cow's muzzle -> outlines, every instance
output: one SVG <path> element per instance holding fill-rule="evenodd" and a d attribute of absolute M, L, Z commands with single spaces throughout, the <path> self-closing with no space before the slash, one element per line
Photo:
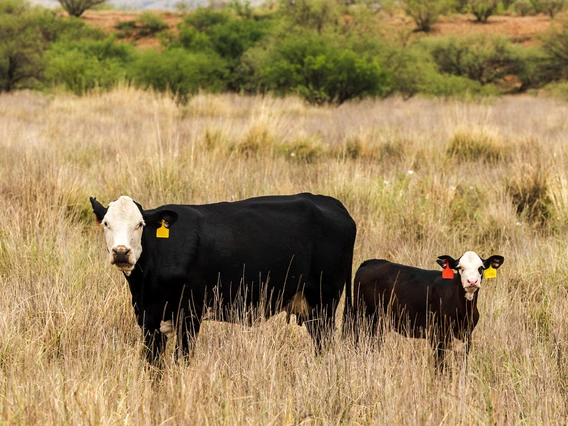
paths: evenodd
<path fill-rule="evenodd" d="M 117 246 L 112 249 L 111 264 L 113 264 L 122 270 L 131 270 L 135 266 L 131 262 L 131 250 L 124 246 Z"/>

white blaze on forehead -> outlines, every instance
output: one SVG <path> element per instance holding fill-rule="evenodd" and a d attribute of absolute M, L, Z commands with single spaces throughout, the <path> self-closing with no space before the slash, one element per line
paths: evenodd
<path fill-rule="evenodd" d="M 479 256 L 474 252 L 471 251 L 467 252 L 460 258 L 458 268 L 460 274 L 462 285 L 466 291 L 466 298 L 471 301 L 475 292 L 480 288 L 482 276 L 482 268 L 480 273 L 480 268 L 483 267 L 483 262 Z"/>
<path fill-rule="evenodd" d="M 109 204 L 107 212 L 103 219 L 102 223 L 103 227 L 111 264 L 115 264 L 115 262 L 113 250 L 125 250 L 129 251 L 128 258 L 129 265 L 117 265 L 118 268 L 128 274 L 134 267 L 142 252 L 142 241 L 141 243 L 144 222 L 142 215 L 138 207 L 130 197 L 122 196 L 119 199 Z"/>

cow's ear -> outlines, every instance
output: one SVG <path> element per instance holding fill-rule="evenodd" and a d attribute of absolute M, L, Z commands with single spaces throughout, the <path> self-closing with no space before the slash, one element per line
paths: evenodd
<path fill-rule="evenodd" d="M 164 222 L 166 227 L 169 228 L 174 225 L 178 218 L 178 213 L 174 211 L 166 209 L 159 209 L 147 212 L 143 215 L 146 225 L 153 228 L 159 228 L 162 224 L 162 219 Z"/>
<path fill-rule="evenodd" d="M 452 258 L 453 257 L 447 255 L 443 255 L 438 257 L 437 262 L 442 268 L 446 268 L 446 264 L 447 266 L 448 264 L 451 269 L 457 269 L 460 260 L 456 260 Z"/>
<path fill-rule="evenodd" d="M 96 217 L 97 223 L 101 223 L 103 219 L 107 212 L 108 208 L 99 203 L 94 197 L 89 197 L 93 210 L 93 211 Z"/>
<path fill-rule="evenodd" d="M 483 264 L 485 269 L 492 267 L 495 269 L 497 269 L 502 265 L 504 261 L 504 257 L 499 255 L 494 255 L 492 256 L 491 256 L 485 260 L 483 260 Z"/>

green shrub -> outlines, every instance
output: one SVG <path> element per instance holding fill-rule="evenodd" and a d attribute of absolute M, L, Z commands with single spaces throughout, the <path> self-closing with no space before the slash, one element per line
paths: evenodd
<path fill-rule="evenodd" d="M 181 48 L 174 48 L 161 52 L 151 49 L 142 53 L 132 65 L 129 74 L 136 85 L 145 88 L 151 88 L 158 91 L 171 93 L 179 104 L 185 104 L 191 96 L 195 94 L 201 89 L 211 92 L 225 90 L 226 72 L 226 64 L 221 58 L 214 54 L 191 53 Z"/>
<path fill-rule="evenodd" d="M 425 42 L 440 71 L 444 73 L 465 77 L 483 84 L 493 83 L 510 74 L 516 65 L 510 42 L 504 38 L 494 37 L 467 36 L 459 38 L 433 39 Z"/>
<path fill-rule="evenodd" d="M 283 17 L 287 24 L 286 27 L 293 27 L 314 30 L 319 34 L 337 26 L 337 19 L 343 12 L 340 2 L 333 0 L 279 0 L 279 9 Z"/>
<path fill-rule="evenodd" d="M 534 10 L 534 8 L 530 0 L 516 0 L 514 5 L 514 9 L 516 13 L 522 16 L 536 15 L 538 12 Z"/>
<path fill-rule="evenodd" d="M 131 38 L 138 39 L 144 37 L 154 36 L 168 29 L 169 28 L 166 22 L 154 13 L 149 12 L 141 13 L 136 20 L 121 21 L 116 24 L 115 27 L 119 32 L 119 37 L 124 38 Z"/>
<path fill-rule="evenodd" d="M 178 26 L 178 33 L 170 36 L 169 46 L 182 47 L 193 52 L 214 52 L 225 60 L 228 71 L 227 89 L 234 91 L 243 91 L 250 85 L 251 74 L 247 69 L 242 67 L 241 59 L 243 54 L 260 41 L 270 32 L 272 25 L 270 16 L 259 15 L 243 6 L 244 9 L 237 7 L 237 15 L 225 11 L 218 11 L 211 8 L 198 8 L 193 14 L 189 15 Z"/>
<path fill-rule="evenodd" d="M 566 0 L 530 0 L 534 10 L 538 13 L 544 13 L 548 14 L 552 18 L 553 18 L 566 7 Z"/>
<path fill-rule="evenodd" d="M 281 95 L 296 93 L 309 102 L 315 104 L 333 103 L 340 104 L 351 99 L 381 95 L 386 88 L 386 76 L 376 58 L 364 52 L 356 52 L 333 38 L 321 36 L 313 32 L 303 32 L 301 33 L 292 33 L 276 40 L 258 68 L 256 77 L 262 89 L 274 92 Z"/>
<path fill-rule="evenodd" d="M 452 7 L 452 2 L 449 0 L 402 0 L 403 6 L 406 14 L 410 16 L 414 21 L 419 31 L 429 32 L 431 28 L 431 25 L 437 22 L 439 16 L 449 11 Z"/>
<path fill-rule="evenodd" d="M 59 42 L 54 44 L 46 54 L 45 61 L 45 77 L 47 82 L 52 85 L 61 85 L 76 94 L 82 94 L 95 88 L 109 90 L 116 87 L 117 83 L 125 78 L 127 65 L 132 61 L 135 55 L 134 49 L 131 45 L 123 43 L 116 43 L 113 37 L 109 37 L 104 40 L 98 41 Z"/>
<path fill-rule="evenodd" d="M 182 25 L 178 25 L 178 30 L 177 34 L 171 36 L 167 43 L 168 47 L 182 47 L 188 51 L 197 52 L 213 51 L 213 45 L 208 35 L 192 27 Z"/>
<path fill-rule="evenodd" d="M 469 4 L 471 13 L 475 16 L 478 22 L 486 23 L 488 19 L 491 15 L 494 15 L 498 8 L 499 4 L 499 0 L 469 0 Z"/>
<path fill-rule="evenodd" d="M 512 51 L 513 65 L 511 72 L 517 76 L 521 84 L 517 91 L 524 92 L 530 89 L 541 88 L 553 80 L 554 76 L 548 67 L 549 57 L 541 47 L 536 46 L 530 47 L 514 46 Z"/>
<path fill-rule="evenodd" d="M 136 19 L 138 29 L 136 34 L 140 37 L 146 37 L 155 35 L 160 32 L 169 28 L 166 22 L 155 14 L 149 12 L 145 12 L 140 14 L 137 20 Z"/>
<path fill-rule="evenodd" d="M 211 7 L 203 7 L 199 6 L 194 12 L 187 15 L 183 20 L 183 24 L 192 27 L 201 32 L 205 32 L 215 25 L 224 24 L 229 21 L 230 17 L 226 10 L 216 10 Z"/>
<path fill-rule="evenodd" d="M 129 20 L 125 21 L 120 21 L 116 23 L 115 28 L 119 31 L 118 36 L 121 38 L 134 36 L 137 28 L 136 20 Z"/>
<path fill-rule="evenodd" d="M 560 29 L 552 25 L 542 38 L 542 48 L 547 57 L 543 64 L 550 76 L 550 81 L 559 81 L 568 79 L 568 20 L 564 20 Z"/>

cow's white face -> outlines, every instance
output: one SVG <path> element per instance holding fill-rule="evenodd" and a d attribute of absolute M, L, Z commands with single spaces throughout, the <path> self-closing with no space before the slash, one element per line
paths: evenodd
<path fill-rule="evenodd" d="M 465 253 L 459 260 L 457 268 L 460 274 L 462 286 L 466 292 L 465 299 L 472 300 L 475 292 L 480 288 L 484 266 L 483 260 L 474 252 L 470 251 Z"/>
<path fill-rule="evenodd" d="M 108 209 L 101 222 L 103 229 L 109 255 L 109 262 L 127 275 L 134 269 L 136 263 L 140 257 L 142 252 L 142 236 L 144 225 L 145 225 L 142 214 L 138 207 L 130 197 L 122 196 L 109 204 Z"/>

